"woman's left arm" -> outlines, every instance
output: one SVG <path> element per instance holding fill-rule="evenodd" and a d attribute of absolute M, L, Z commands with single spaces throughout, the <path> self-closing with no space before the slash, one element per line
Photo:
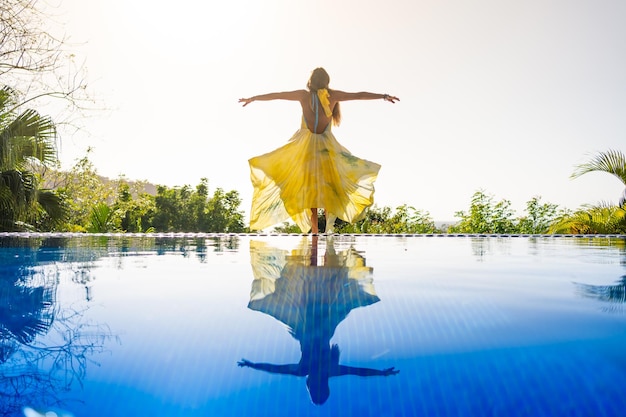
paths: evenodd
<path fill-rule="evenodd" d="M 346 92 L 338 90 L 331 90 L 331 98 L 337 101 L 362 100 L 369 100 L 382 99 L 389 102 L 394 103 L 400 99 L 395 96 L 387 94 L 383 94 L 367 92 L 358 92 L 354 93 L 350 92 Z"/>

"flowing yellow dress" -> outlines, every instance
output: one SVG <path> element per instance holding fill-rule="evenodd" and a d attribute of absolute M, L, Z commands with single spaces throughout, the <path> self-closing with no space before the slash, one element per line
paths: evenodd
<path fill-rule="evenodd" d="M 304 233 L 311 229 L 310 208 L 325 208 L 327 218 L 334 216 L 351 223 L 359 219 L 365 209 L 373 204 L 374 184 L 380 168 L 379 164 L 355 157 L 337 141 L 332 132 L 330 123 L 324 132 L 317 134 L 309 130 L 303 117 L 300 128 L 285 145 L 269 153 L 249 159 L 252 184 L 254 188 L 250 218 L 250 230 L 261 230 L 292 219 Z"/>

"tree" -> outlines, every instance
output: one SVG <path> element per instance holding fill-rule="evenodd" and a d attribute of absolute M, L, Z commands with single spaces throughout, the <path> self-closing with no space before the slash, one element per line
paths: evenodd
<path fill-rule="evenodd" d="M 462 220 L 448 228 L 448 233 L 475 233 L 498 234 L 516 233 L 531 234 L 539 234 L 548 233 L 552 224 L 570 213 L 566 210 L 560 208 L 557 204 L 541 203 L 541 197 L 534 197 L 526 203 L 526 215 L 516 218 L 508 200 L 504 200 L 494 203 L 493 196 L 488 195 L 483 191 L 476 191 L 472 198 L 469 212 L 460 211 L 455 214 Z"/>
<path fill-rule="evenodd" d="M 186 189 L 176 188 L 169 188 L 160 184 L 157 188 L 157 193 L 155 197 L 155 213 L 152 225 L 157 232 L 186 231 L 192 231 L 179 228 L 183 222 L 184 224 L 186 215 L 183 209 L 184 201 L 184 196 L 187 194 Z"/>
<path fill-rule="evenodd" d="M 117 198 L 113 206 L 114 216 L 119 219 L 117 222 L 121 230 L 127 232 L 146 232 L 151 230 L 152 219 L 155 211 L 155 197 L 143 191 L 144 182 L 133 182 L 134 191 L 126 180 L 121 177 L 118 181 L 118 191 Z"/>
<path fill-rule="evenodd" d="M 19 230 L 36 228 L 45 225 L 50 229 L 65 218 L 66 212 L 61 200 L 54 191 L 39 188 L 39 178 L 31 168 L 36 165 L 51 165 L 57 163 L 55 142 L 56 136 L 56 128 L 51 118 L 42 115 L 31 109 L 16 111 L 14 90 L 4 86 L 0 91 L 0 229 L 5 230 Z"/>
<path fill-rule="evenodd" d="M 207 178 L 202 178 L 200 183 L 195 190 L 188 185 L 180 187 L 169 188 L 165 186 L 158 186 L 154 202 L 155 208 L 152 225 L 157 232 L 242 232 L 246 230 L 243 221 L 243 214 L 239 209 L 241 200 L 237 191 L 224 192 L 221 188 L 216 189 L 213 196 L 209 198 Z"/>
<path fill-rule="evenodd" d="M 615 150 L 597 153 L 589 162 L 577 165 L 571 177 L 576 178 L 591 172 L 605 172 L 611 174 L 621 181 L 625 188 L 618 205 L 608 204 L 602 204 L 595 206 L 585 206 L 573 213 L 567 213 L 563 215 L 550 227 L 550 232 L 555 233 L 597 234 L 626 233 L 626 158 L 622 152 Z"/>
<path fill-rule="evenodd" d="M 619 201 L 619 206 L 623 207 L 626 203 L 626 157 L 622 152 L 615 150 L 607 150 L 609 151 L 599 153 L 588 162 L 578 165 L 570 177 L 577 178 L 589 172 L 605 172 L 611 174 L 621 181 L 625 188 L 623 193 Z"/>
<path fill-rule="evenodd" d="M 106 182 L 98 174 L 88 156 L 92 150 L 88 150 L 86 156 L 82 158 L 67 172 L 47 172 L 47 182 L 56 187 L 68 210 L 67 222 L 63 225 L 63 231 L 84 232 L 89 228 L 93 211 L 97 206 L 110 204 L 114 201 L 115 189 L 115 183 Z"/>
<path fill-rule="evenodd" d="M 568 213 L 567 212 L 559 209 L 558 205 L 548 203 L 540 204 L 541 197 L 534 197 L 526 203 L 526 211 L 528 215 L 519 219 L 517 227 L 519 233 L 538 234 L 547 233 L 551 225 L 560 217 Z"/>
<path fill-rule="evenodd" d="M 472 198 L 470 208 L 468 212 L 460 211 L 454 215 L 460 218 L 460 222 L 455 225 L 450 227 L 449 231 L 453 233 L 512 233 L 517 231 L 513 217 L 514 213 L 510 208 L 511 203 L 507 200 L 502 200 L 494 204 L 493 200 L 493 196 L 488 195 L 483 191 L 476 191 Z"/>
<path fill-rule="evenodd" d="M 380 208 L 376 206 L 372 206 L 365 211 L 362 218 L 351 224 L 337 219 L 335 229 L 337 233 L 357 233 L 380 234 L 404 234 L 427 233 L 433 233 L 438 231 L 433 221 L 428 213 L 405 204 L 397 207 L 395 210 L 387 206 Z"/>
<path fill-rule="evenodd" d="M 212 197 L 207 203 L 204 213 L 206 220 L 206 226 L 203 230 L 209 232 L 216 232 L 239 233 L 246 231 L 243 219 L 243 214 L 239 209 L 241 202 L 238 192 L 234 190 L 227 192 L 220 188 L 217 188 Z"/>
<path fill-rule="evenodd" d="M 87 99 L 85 94 L 86 86 L 83 76 L 83 69 L 75 66 L 74 55 L 70 49 L 65 34 L 61 34 L 63 25 L 48 16 L 52 11 L 48 2 L 37 0 L 0 0 L 0 76 L 5 84 L 10 85 L 22 93 L 17 105 L 22 106 L 46 98 L 62 98 L 68 106 L 68 115 L 74 114 L 75 110 L 83 109 Z"/>

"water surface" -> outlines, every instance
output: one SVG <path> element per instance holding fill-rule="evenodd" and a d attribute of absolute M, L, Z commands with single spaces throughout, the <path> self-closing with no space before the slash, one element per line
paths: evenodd
<path fill-rule="evenodd" d="M 232 415 L 261 416 L 453 416 L 622 415 L 626 405 L 626 355 L 622 354 L 626 343 L 626 251 L 623 238 L 359 236 L 311 237 L 302 236 L 100 237 L 54 238 L 43 236 L 32 238 L 0 237 L 0 415 L 19 416 L 24 406 L 67 411 L 76 416 L 119 416 L 142 415 L 183 416 Z"/>

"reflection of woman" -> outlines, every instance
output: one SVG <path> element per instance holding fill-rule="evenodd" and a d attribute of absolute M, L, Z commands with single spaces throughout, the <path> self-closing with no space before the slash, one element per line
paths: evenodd
<path fill-rule="evenodd" d="M 251 256 L 255 278 L 248 308 L 268 314 L 287 325 L 293 337 L 300 342 L 301 357 L 298 363 L 286 364 L 257 363 L 244 359 L 238 362 L 239 366 L 248 367 L 273 373 L 306 377 L 306 384 L 312 401 L 316 404 L 323 404 L 330 395 L 329 378 L 346 375 L 369 376 L 389 376 L 399 372 L 392 367 L 382 370 L 341 365 L 339 346 L 330 343 L 336 328 L 352 309 L 369 305 L 379 301 L 371 283 L 371 268 L 366 267 L 363 259 L 353 248 L 336 254 L 332 242 L 328 244 L 322 266 L 311 266 L 309 254 L 296 250 L 292 256 L 286 256 L 278 250 L 253 241 L 251 245 Z"/>
<path fill-rule="evenodd" d="M 302 125 L 286 145 L 267 154 L 250 159 L 251 177 L 254 188 L 253 202 L 250 217 L 250 229 L 260 230 L 292 218 L 304 233 L 310 229 L 317 234 L 317 208 L 325 208 L 327 224 L 331 226 L 337 216 L 348 223 L 357 220 L 365 208 L 373 204 L 374 183 L 381 165 L 355 157 L 338 143 L 331 131 L 331 123 L 338 125 L 340 120 L 339 101 L 383 99 L 392 103 L 399 99 L 390 95 L 365 92 L 350 93 L 328 88 L 330 79 L 324 68 L 317 68 L 312 73 L 305 90 L 271 93 L 240 99 L 244 106 L 254 101 L 281 100 L 299 101 L 302 109 Z"/>

